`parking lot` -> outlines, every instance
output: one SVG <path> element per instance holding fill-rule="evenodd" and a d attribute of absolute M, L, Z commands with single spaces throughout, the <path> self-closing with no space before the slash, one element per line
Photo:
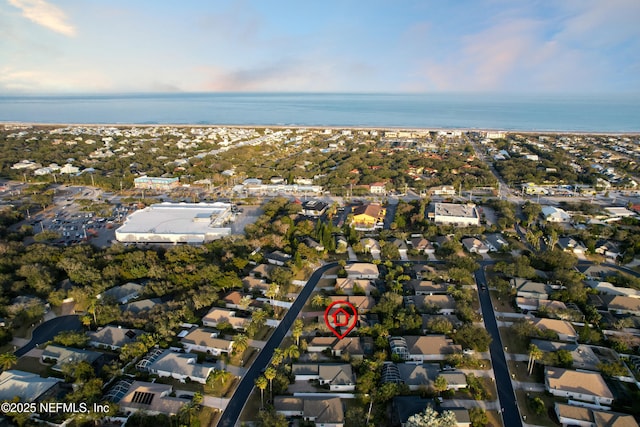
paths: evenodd
<path fill-rule="evenodd" d="M 243 234 L 245 226 L 248 224 L 254 223 L 262 213 L 260 206 L 252 205 L 243 205 L 239 206 L 239 210 L 234 221 L 231 225 L 232 230 L 232 234 Z"/>

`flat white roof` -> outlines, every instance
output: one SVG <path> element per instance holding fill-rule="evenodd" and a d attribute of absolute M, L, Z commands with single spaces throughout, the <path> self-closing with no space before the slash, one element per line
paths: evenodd
<path fill-rule="evenodd" d="M 232 220 L 231 204 L 218 202 L 212 203 L 166 203 L 155 204 L 135 212 L 128 216 L 124 224 L 116 230 L 116 238 L 121 241 L 147 241 L 166 242 L 173 241 L 196 242 L 207 240 L 206 236 L 226 234 L 230 234 L 230 229 L 223 227 L 227 221 Z"/>
<path fill-rule="evenodd" d="M 435 216 L 457 217 L 474 218 L 478 218 L 475 204 L 466 204 L 444 203 L 435 203 Z"/>

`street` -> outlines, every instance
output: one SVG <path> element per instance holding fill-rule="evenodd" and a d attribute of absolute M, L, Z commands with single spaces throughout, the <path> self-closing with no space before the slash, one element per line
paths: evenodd
<path fill-rule="evenodd" d="M 61 316 L 45 322 L 34 329 L 31 341 L 27 344 L 14 352 L 16 356 L 21 357 L 38 345 L 51 340 L 58 334 L 63 331 L 76 330 L 82 330 L 82 325 L 77 315 L 69 315 L 65 316 Z"/>
<path fill-rule="evenodd" d="M 484 267 L 494 262 L 490 261 L 481 263 L 481 268 L 475 271 L 475 278 L 479 289 L 478 293 L 486 330 L 491 335 L 492 339 L 490 346 L 491 359 L 495 376 L 496 386 L 498 394 L 498 398 L 503 411 L 502 416 L 504 425 L 510 427 L 522 427 L 522 422 L 510 376 L 505 355 L 505 350 L 502 344 L 494 311 L 488 290 L 479 290 L 483 286 L 488 286 L 484 272 Z"/>
<path fill-rule="evenodd" d="M 243 408 L 247 401 L 254 386 L 255 379 L 259 376 L 268 365 L 275 349 L 280 346 L 288 331 L 317 284 L 323 273 L 327 270 L 336 266 L 336 262 L 321 267 L 314 272 L 281 322 L 258 355 L 251 366 L 241 380 L 239 384 L 222 415 L 218 423 L 219 427 L 232 427 L 239 423 L 239 418 Z"/>

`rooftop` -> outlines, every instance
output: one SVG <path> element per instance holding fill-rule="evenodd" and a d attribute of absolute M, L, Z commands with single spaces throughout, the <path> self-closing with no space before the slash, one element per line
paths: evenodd
<path fill-rule="evenodd" d="M 144 241 L 163 242 L 161 241 L 171 242 L 175 240 L 187 242 L 200 242 L 211 239 L 221 233 L 230 234 L 230 229 L 224 227 L 225 223 L 232 218 L 231 205 L 227 203 L 170 203 L 155 204 L 143 209 L 139 210 L 128 216 L 124 224 L 116 230 L 116 238 L 120 241 L 135 241 L 133 235 L 145 234 L 149 235 Z"/>
<path fill-rule="evenodd" d="M 444 203 L 435 203 L 435 215 L 438 216 L 464 217 L 469 218 L 477 218 L 478 214 L 475 204 L 466 204 Z"/>

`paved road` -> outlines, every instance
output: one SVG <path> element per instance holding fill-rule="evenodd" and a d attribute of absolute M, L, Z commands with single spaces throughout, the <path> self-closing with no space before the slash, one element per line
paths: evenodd
<path fill-rule="evenodd" d="M 270 338 L 258 355 L 251 366 L 241 380 L 239 385 L 223 413 L 217 425 L 221 427 L 232 427 L 239 423 L 239 418 L 242 410 L 254 386 L 255 380 L 267 366 L 275 349 L 279 347 L 288 331 L 317 284 L 323 273 L 338 264 L 332 263 L 324 266 L 315 271 L 305 286 L 301 291 L 298 297 Z"/>
<path fill-rule="evenodd" d="M 510 427 L 521 427 L 523 426 L 514 391 L 508 369 L 507 363 L 490 297 L 489 292 L 479 290 L 479 298 L 486 329 L 492 337 L 492 341 L 490 345 L 491 359 L 495 376 L 498 398 L 502 409 L 503 425 Z M 483 262 L 481 268 L 475 272 L 476 281 L 479 287 L 487 284 L 486 278 L 484 272 L 484 266 L 492 262 Z"/>
<path fill-rule="evenodd" d="M 34 329 L 31 341 L 27 344 L 16 351 L 14 355 L 21 357 L 38 345 L 51 340 L 60 332 L 70 330 L 82 330 L 82 325 L 78 315 L 68 315 L 66 316 L 61 316 L 45 322 Z"/>

